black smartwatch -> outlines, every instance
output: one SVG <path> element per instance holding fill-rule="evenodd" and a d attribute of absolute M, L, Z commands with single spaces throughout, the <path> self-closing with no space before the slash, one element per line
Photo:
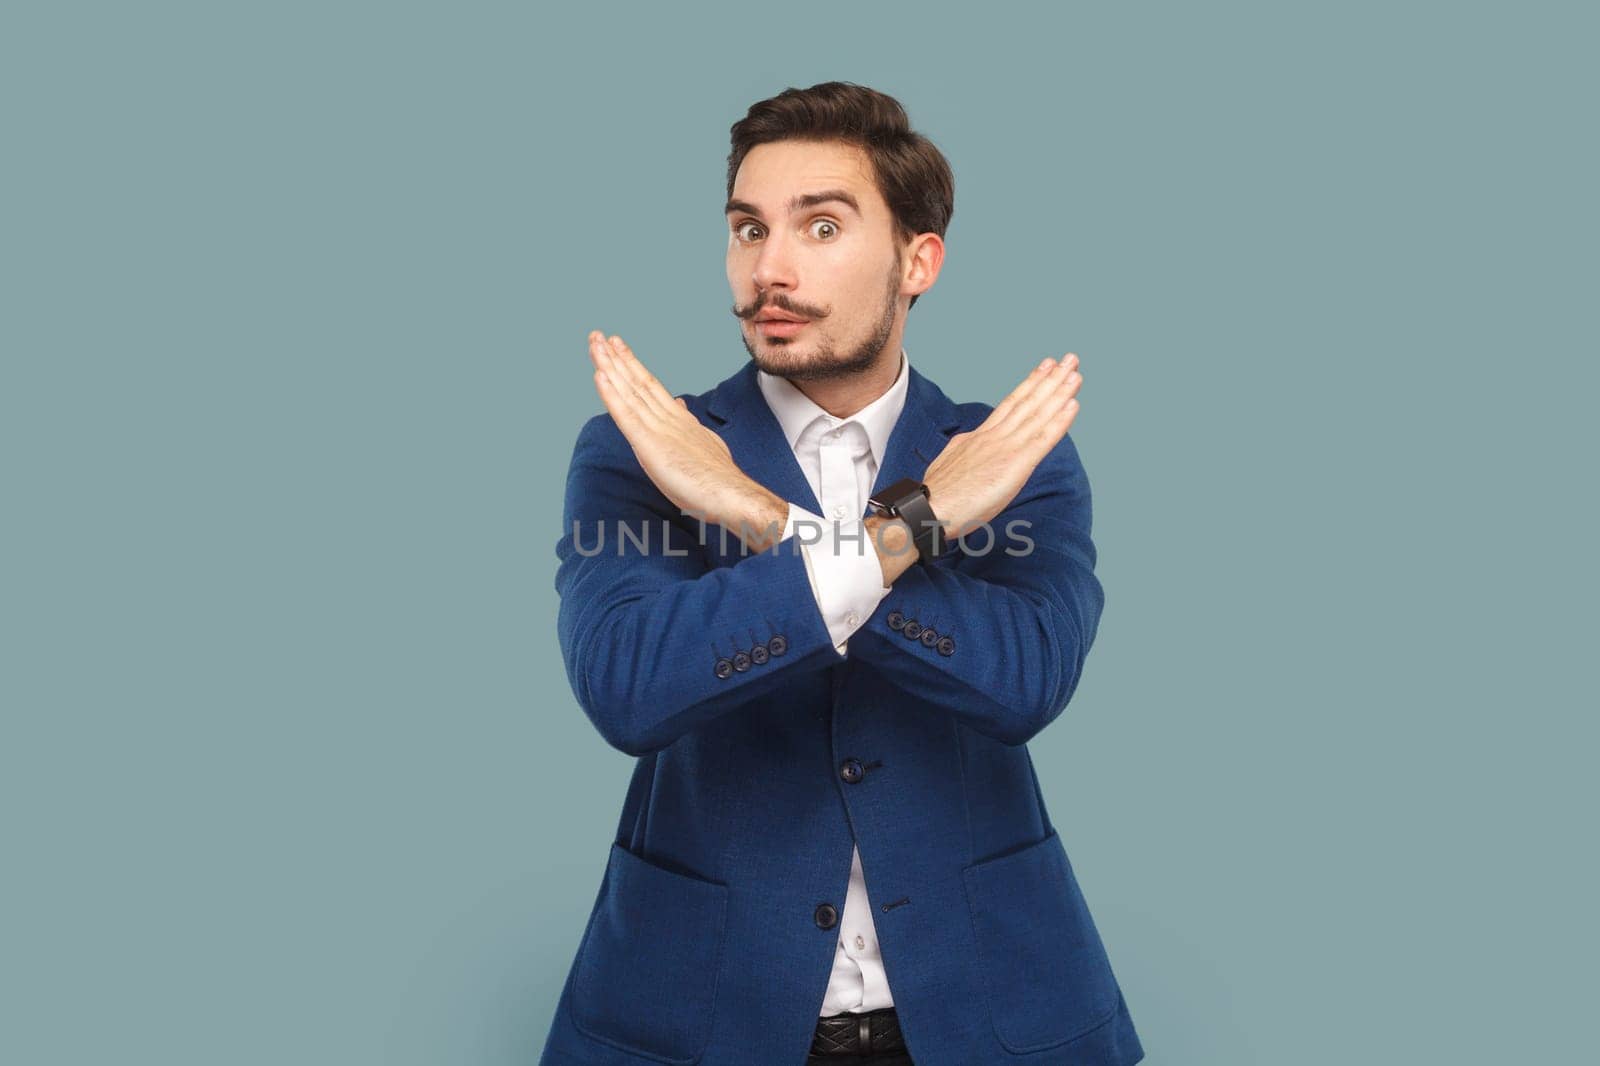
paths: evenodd
<path fill-rule="evenodd" d="M 912 537 L 919 553 L 918 561 L 926 563 L 943 554 L 948 546 L 940 520 L 934 514 L 930 505 L 931 494 L 925 484 L 911 478 L 904 478 L 884 488 L 870 497 L 869 506 L 873 514 L 900 518 L 906 522 L 912 531 Z"/>

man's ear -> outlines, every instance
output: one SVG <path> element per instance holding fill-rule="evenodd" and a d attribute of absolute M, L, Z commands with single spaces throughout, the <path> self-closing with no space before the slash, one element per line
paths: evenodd
<path fill-rule="evenodd" d="M 902 282 L 901 295 L 918 296 L 932 287 L 941 269 L 944 256 L 944 242 L 938 234 L 928 232 L 916 236 L 908 246 L 908 261 L 905 276 Z"/>

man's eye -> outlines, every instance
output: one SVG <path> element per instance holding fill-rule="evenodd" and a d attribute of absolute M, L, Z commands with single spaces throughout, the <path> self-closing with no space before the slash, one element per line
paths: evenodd
<path fill-rule="evenodd" d="M 759 231 L 759 227 L 756 223 L 747 221 L 736 226 L 734 230 L 735 236 L 742 241 L 746 241 L 754 238 L 748 236 L 746 232 L 747 228 L 753 228 Z"/>
<path fill-rule="evenodd" d="M 812 221 L 811 232 L 820 239 L 826 240 L 831 238 L 837 234 L 838 228 L 836 224 L 830 220 L 820 219 Z"/>

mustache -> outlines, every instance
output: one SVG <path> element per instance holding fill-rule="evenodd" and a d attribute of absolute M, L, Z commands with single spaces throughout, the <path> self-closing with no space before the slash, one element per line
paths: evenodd
<path fill-rule="evenodd" d="M 798 305 L 781 296 L 777 296 L 764 300 L 759 300 L 746 308 L 742 309 L 736 304 L 730 309 L 735 316 L 745 320 L 753 319 L 762 310 L 773 309 L 782 311 L 809 319 L 819 319 L 827 316 L 827 312 Z"/>

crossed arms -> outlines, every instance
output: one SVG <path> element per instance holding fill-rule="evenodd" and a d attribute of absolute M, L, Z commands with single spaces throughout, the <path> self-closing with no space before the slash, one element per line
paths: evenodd
<path fill-rule="evenodd" d="M 798 674 L 824 669 L 840 660 L 794 535 L 782 537 L 789 506 L 731 466 L 723 443 L 631 357 L 612 345 L 603 359 L 591 337 L 597 385 L 608 409 L 582 426 L 569 469 L 555 583 L 559 595 L 558 632 L 569 680 L 581 706 L 607 743 L 631 755 L 649 754 L 724 713 L 774 692 Z M 940 514 L 951 537 L 989 526 L 995 540 L 979 531 L 972 554 L 959 554 L 950 566 L 917 566 L 904 522 L 867 519 L 888 591 L 874 613 L 850 638 L 851 653 L 924 702 L 1001 742 L 1021 745 L 1060 714 L 1075 689 L 1103 607 L 1103 589 L 1094 574 L 1089 485 L 1066 428 L 1077 402 L 1060 394 L 1075 375 L 1047 359 L 974 430 L 957 434 L 923 476 L 947 507 Z M 753 533 L 739 537 L 749 553 L 732 566 L 711 567 L 704 521 Z M 953 650 L 935 650 L 882 623 L 890 611 L 956 637 Z M 731 672 L 714 667 L 733 648 L 781 649 L 757 667 Z M 622 528 L 650 538 L 644 549 L 615 540 Z M 670 440 L 676 456 L 652 454 L 654 432 Z M 662 468 L 687 453 L 707 468 Z"/>

